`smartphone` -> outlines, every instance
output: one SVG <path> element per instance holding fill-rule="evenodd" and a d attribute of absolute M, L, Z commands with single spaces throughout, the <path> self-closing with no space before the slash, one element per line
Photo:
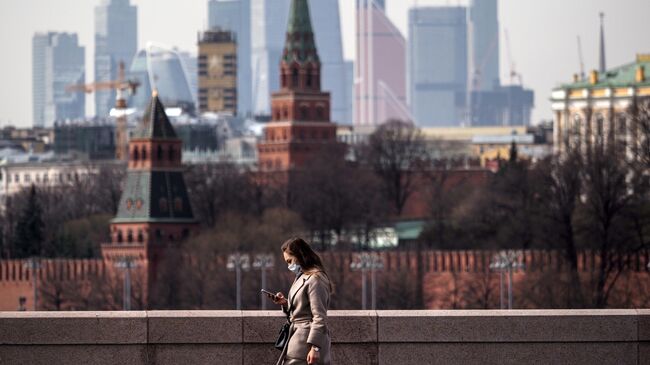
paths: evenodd
<path fill-rule="evenodd" d="M 261 293 L 267 294 L 269 296 L 273 299 L 276 299 L 276 294 L 269 291 L 265 289 L 261 289 Z"/>

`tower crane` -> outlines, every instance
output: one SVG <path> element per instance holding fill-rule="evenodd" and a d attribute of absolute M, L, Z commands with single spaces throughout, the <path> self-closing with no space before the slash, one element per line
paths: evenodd
<path fill-rule="evenodd" d="M 523 85 L 522 78 L 521 74 L 516 71 L 516 66 L 512 58 L 510 41 L 509 36 L 508 30 L 504 28 L 504 34 L 506 43 L 508 62 L 510 69 L 509 76 L 510 74 L 510 84 L 515 85 L 514 81 L 518 78 L 519 85 Z"/>
<path fill-rule="evenodd" d="M 89 93 L 106 90 L 116 90 L 116 101 L 115 108 L 118 112 L 116 122 L 116 159 L 126 161 L 128 154 L 127 124 L 126 117 L 126 112 L 127 106 L 124 92 L 129 91 L 132 95 L 135 94 L 141 83 L 136 80 L 126 80 L 125 73 L 125 66 L 123 61 L 119 61 L 118 76 L 116 80 L 103 81 L 85 84 L 75 84 L 67 85 L 65 89 L 67 93 L 78 92 L 82 92 Z"/>

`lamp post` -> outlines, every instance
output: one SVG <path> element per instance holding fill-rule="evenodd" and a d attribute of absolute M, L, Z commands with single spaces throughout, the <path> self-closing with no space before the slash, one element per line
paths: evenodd
<path fill-rule="evenodd" d="M 123 310 L 127 311 L 131 310 L 131 277 L 130 273 L 132 268 L 135 268 L 139 266 L 131 257 L 122 257 L 115 262 L 114 265 L 116 268 L 124 270 L 124 275 L 123 298 Z"/>
<path fill-rule="evenodd" d="M 369 253 L 365 252 L 358 255 L 356 260 L 350 264 L 350 269 L 353 271 L 361 271 L 362 277 L 362 310 L 367 310 L 366 277 L 366 272 L 371 271 L 371 306 L 374 311 L 376 308 L 376 271 L 383 269 L 383 260 L 375 253 Z"/>
<path fill-rule="evenodd" d="M 253 263 L 253 268 L 261 271 L 261 288 L 266 290 L 266 270 L 274 266 L 274 259 L 273 255 L 269 254 L 256 254 Z M 261 293 L 261 306 L 262 310 L 267 310 L 266 306 L 267 302 L 265 294 Z"/>
<path fill-rule="evenodd" d="M 37 256 L 32 256 L 29 261 L 24 264 L 25 268 L 29 269 L 31 270 L 33 289 L 33 310 L 36 311 L 38 303 L 38 277 L 37 270 L 39 270 L 41 266 L 40 264 L 40 260 Z"/>
<path fill-rule="evenodd" d="M 250 256 L 247 254 L 242 254 L 238 252 L 228 256 L 227 265 L 227 269 L 230 271 L 235 271 L 236 275 L 236 309 L 241 311 L 241 274 L 242 270 L 247 271 L 250 269 Z"/>
<path fill-rule="evenodd" d="M 489 265 L 489 268 L 494 271 L 499 271 L 500 275 L 500 309 L 504 309 L 504 292 L 503 288 L 504 274 L 507 270 L 508 274 L 508 309 L 512 309 L 513 305 L 513 271 L 516 269 L 522 269 L 526 267 L 521 261 L 522 253 L 519 251 L 509 250 L 507 251 L 501 251 L 495 255 Z"/>

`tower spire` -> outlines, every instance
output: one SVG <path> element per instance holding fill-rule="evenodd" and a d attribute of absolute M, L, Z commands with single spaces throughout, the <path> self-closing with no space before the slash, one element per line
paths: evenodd
<path fill-rule="evenodd" d="M 307 0 L 292 0 L 291 4 L 286 36 L 285 46 L 283 54 L 283 61 L 287 63 L 296 62 L 300 64 L 308 62 L 319 62 L 310 16 L 309 8 Z"/>
<path fill-rule="evenodd" d="M 600 12 L 600 42 L 599 65 L 599 72 L 604 73 L 606 70 L 605 44 L 604 33 L 604 13 Z"/>

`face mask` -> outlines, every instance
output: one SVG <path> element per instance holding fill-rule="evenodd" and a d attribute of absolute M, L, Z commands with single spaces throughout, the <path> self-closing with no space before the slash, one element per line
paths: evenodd
<path fill-rule="evenodd" d="M 301 267 L 297 264 L 295 263 L 290 264 L 292 265 L 288 265 L 288 270 L 289 270 L 296 274 L 296 275 L 301 271 Z"/>

